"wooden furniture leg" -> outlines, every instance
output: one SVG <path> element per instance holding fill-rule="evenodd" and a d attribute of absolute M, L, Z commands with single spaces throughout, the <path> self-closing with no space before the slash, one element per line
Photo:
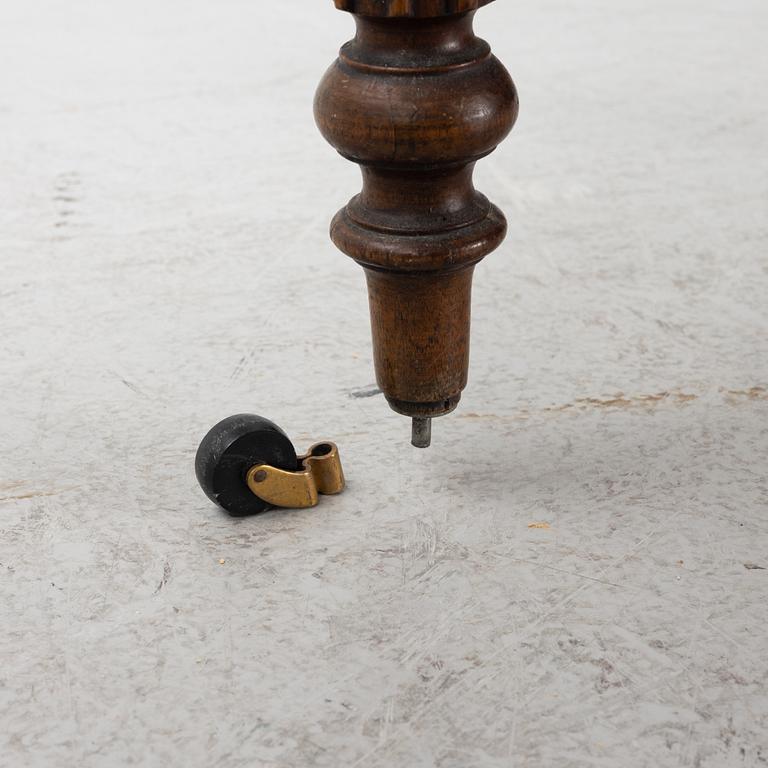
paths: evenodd
<path fill-rule="evenodd" d="M 512 128 L 519 110 L 516 89 L 506 69 L 491 53 L 489 45 L 473 33 L 473 17 L 477 9 L 492 0 L 334 0 L 337 7 L 354 15 L 358 33 L 346 44 L 320 84 L 315 101 L 315 117 L 323 136 L 346 158 L 362 166 L 363 188 L 333 220 L 330 234 L 335 244 L 364 268 L 368 285 L 377 381 L 392 409 L 413 419 L 413 445 L 426 448 L 431 442 L 431 418 L 451 412 L 457 406 L 468 375 L 471 291 L 474 266 L 503 241 L 507 226 L 503 213 L 472 186 L 474 163 L 494 150 Z"/>

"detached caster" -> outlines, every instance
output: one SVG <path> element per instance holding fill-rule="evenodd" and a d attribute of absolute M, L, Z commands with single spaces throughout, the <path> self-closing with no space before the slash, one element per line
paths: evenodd
<path fill-rule="evenodd" d="M 289 438 L 277 425 L 265 418 L 250 414 L 241 414 L 224 419 L 211 429 L 201 442 L 196 455 L 195 469 L 198 482 L 209 499 L 233 516 L 246 516 L 260 513 L 274 507 L 303 508 L 315 506 L 318 502 L 318 494 L 338 494 L 345 488 L 345 482 L 337 446 L 331 442 L 316 443 L 306 454 L 298 456 Z"/>

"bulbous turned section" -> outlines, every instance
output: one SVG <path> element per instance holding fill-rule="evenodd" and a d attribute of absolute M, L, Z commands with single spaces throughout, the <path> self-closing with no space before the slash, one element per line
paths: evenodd
<path fill-rule="evenodd" d="M 508 72 L 472 29 L 474 10 L 492 0 L 335 0 L 338 7 L 355 13 L 357 35 L 345 45 L 321 82 L 315 100 L 315 117 L 322 134 L 342 155 L 362 166 L 363 188 L 333 220 L 330 233 L 335 244 L 364 267 L 368 284 L 377 380 L 393 410 L 422 421 L 454 410 L 467 383 L 472 278 L 474 265 L 503 241 L 507 225 L 503 214 L 473 187 L 473 172 L 476 161 L 493 151 L 512 129 L 518 113 L 517 93 Z"/>
<path fill-rule="evenodd" d="M 342 47 L 338 60 L 328 69 L 316 93 L 315 118 L 324 137 L 346 158 L 362 164 L 399 166 L 465 164 L 490 153 L 509 133 L 517 116 L 517 95 L 512 80 L 503 65 L 490 52 L 489 44 L 475 36 L 472 26 L 473 13 L 431 19 L 413 19 L 356 17 L 357 37 Z"/>

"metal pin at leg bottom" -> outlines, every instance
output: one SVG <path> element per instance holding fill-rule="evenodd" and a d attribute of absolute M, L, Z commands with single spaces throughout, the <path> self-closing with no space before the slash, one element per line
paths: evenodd
<path fill-rule="evenodd" d="M 432 419 L 428 417 L 414 417 L 412 420 L 412 446 L 419 448 L 428 448 L 431 443 L 431 431 Z"/>

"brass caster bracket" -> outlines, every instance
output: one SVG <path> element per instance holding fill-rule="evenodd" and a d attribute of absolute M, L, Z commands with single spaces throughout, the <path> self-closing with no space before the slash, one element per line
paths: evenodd
<path fill-rule="evenodd" d="M 345 488 L 345 480 L 337 446 L 331 442 L 324 442 L 313 445 L 307 453 L 298 457 L 299 470 L 290 472 L 265 464 L 254 465 L 248 471 L 246 477 L 247 484 L 252 493 L 272 506 L 286 508 L 305 508 L 314 507 L 318 502 L 318 494 L 331 495 L 340 493 Z"/>

